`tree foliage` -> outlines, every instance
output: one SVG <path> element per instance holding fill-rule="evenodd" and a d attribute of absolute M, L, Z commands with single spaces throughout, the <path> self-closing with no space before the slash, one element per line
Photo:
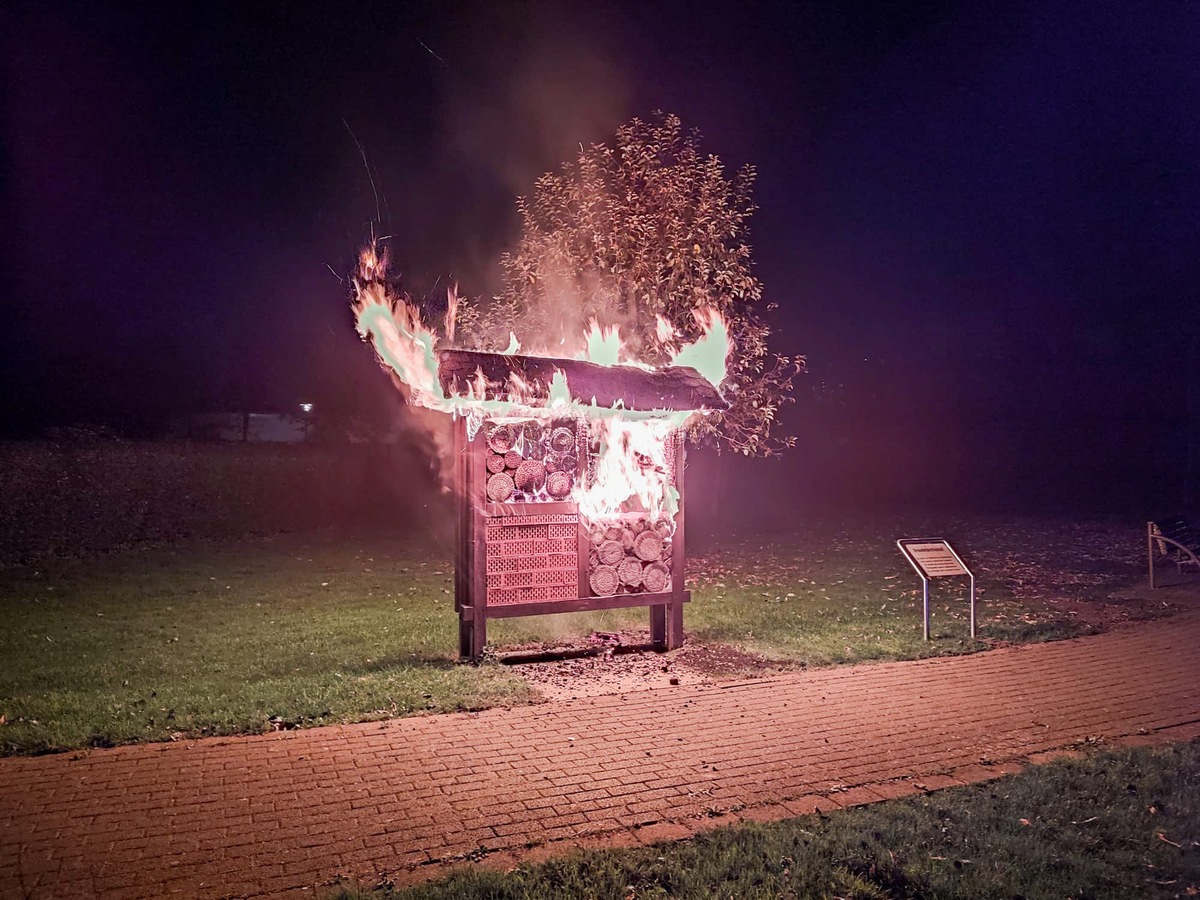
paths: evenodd
<path fill-rule="evenodd" d="M 669 362 L 670 346 L 660 339 L 659 316 L 670 323 L 682 342 L 694 340 L 701 332 L 692 311 L 709 306 L 720 310 L 728 322 L 734 347 L 722 391 L 731 409 L 698 419 L 692 439 L 749 455 L 770 455 L 795 440 L 773 434 L 780 406 L 787 401 L 804 360 L 772 353 L 766 342 L 771 330 L 756 312 L 764 291 L 752 268 L 747 226 L 755 207 L 750 196 L 756 170 L 748 165 L 729 178 L 718 156 L 701 153 L 698 133 L 685 131 L 678 117 L 659 113 L 650 122 L 635 119 L 620 127 L 613 142 L 582 148 L 575 162 L 539 178 L 531 195 L 518 201 L 523 229 L 518 247 L 502 258 L 504 289 L 498 298 L 466 319 L 472 341 L 481 345 L 504 345 L 511 330 L 526 347 L 575 349 L 584 326 L 593 316 L 602 325 L 618 325 L 632 357 L 657 366 Z"/>

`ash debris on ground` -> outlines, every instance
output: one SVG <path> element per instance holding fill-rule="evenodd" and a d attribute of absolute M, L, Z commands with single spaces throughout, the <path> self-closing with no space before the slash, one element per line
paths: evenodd
<path fill-rule="evenodd" d="M 508 646 L 499 651 L 488 651 L 492 658 L 513 668 L 546 700 L 562 700 L 676 687 L 682 685 L 703 685 L 781 671 L 798 666 L 747 653 L 730 646 L 690 642 L 681 649 L 666 653 L 653 650 L 648 631 L 623 631 L 619 632 L 594 632 L 586 637 L 574 640 Z"/>

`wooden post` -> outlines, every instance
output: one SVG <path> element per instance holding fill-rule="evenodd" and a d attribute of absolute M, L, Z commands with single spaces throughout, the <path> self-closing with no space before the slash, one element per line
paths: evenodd
<path fill-rule="evenodd" d="M 672 650 L 681 647 L 683 643 L 683 613 L 684 605 L 686 552 L 684 527 L 685 519 L 685 439 L 682 432 L 677 432 L 673 438 L 676 444 L 675 451 L 675 483 L 679 495 L 678 506 L 675 518 L 676 526 L 672 542 L 672 562 L 671 567 L 672 589 L 672 599 L 667 609 L 666 634 L 666 648 Z"/>
<path fill-rule="evenodd" d="M 486 643 L 486 533 L 487 518 L 483 509 L 483 485 L 486 471 L 484 459 L 484 441 L 477 434 L 477 439 L 469 443 L 466 454 L 468 487 L 466 498 L 470 524 L 468 544 L 470 548 L 471 607 L 472 615 L 470 658 L 476 662 L 481 657 Z"/>
<path fill-rule="evenodd" d="M 1147 522 L 1148 545 L 1149 587 L 1152 591 L 1156 588 L 1155 579 L 1154 540 L 1154 522 Z"/>
<path fill-rule="evenodd" d="M 651 605 L 649 608 L 651 644 L 657 650 L 667 650 L 666 636 L 666 607 L 662 605 Z"/>
<path fill-rule="evenodd" d="M 466 440 L 465 420 L 458 416 L 453 424 L 454 480 L 456 519 L 455 576 L 455 606 L 459 616 L 459 657 L 465 659 L 471 656 L 472 639 L 471 556 L 472 550 L 469 539 L 471 523 L 470 485 L 468 477 L 468 459 L 469 447 Z"/>
<path fill-rule="evenodd" d="M 456 499 L 455 603 L 459 616 L 459 654 L 462 659 L 479 660 L 486 642 L 486 555 L 484 547 L 486 536 L 486 521 L 479 498 L 482 481 L 480 473 L 483 466 L 480 441 L 468 441 L 465 420 L 459 417 L 454 426 L 455 479 Z"/>

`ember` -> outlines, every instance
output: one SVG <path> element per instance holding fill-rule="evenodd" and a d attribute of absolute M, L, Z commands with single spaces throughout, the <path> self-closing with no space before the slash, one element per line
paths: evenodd
<path fill-rule="evenodd" d="M 674 358 L 671 366 L 657 369 L 625 356 L 618 328 L 592 321 L 575 360 L 523 354 L 515 336 L 502 354 L 436 348 L 436 336 L 406 299 L 392 293 L 386 280 L 387 260 L 372 246 L 363 251 L 353 299 L 359 333 L 372 341 L 382 363 L 400 381 L 410 402 L 454 416 L 455 487 L 458 506 L 456 605 L 460 615 L 460 654 L 477 659 L 485 646 L 487 618 L 618 607 L 649 606 L 654 644 L 670 649 L 682 643 L 682 608 L 691 596 L 684 588 L 683 510 L 684 428 L 690 417 L 726 407 L 718 391 L 730 346 L 725 322 L 715 309 L 696 312 L 703 334 L 696 342 L 679 347 L 671 324 L 660 319 L 659 336 Z M 451 335 L 457 298 L 452 296 L 446 331 Z"/>

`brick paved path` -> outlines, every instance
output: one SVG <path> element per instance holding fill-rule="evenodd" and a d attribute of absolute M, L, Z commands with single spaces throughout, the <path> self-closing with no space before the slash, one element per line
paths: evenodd
<path fill-rule="evenodd" d="M 1194 612 L 1135 628 L 1080 640 L 1007 649 L 965 657 L 816 670 L 721 686 L 681 687 L 506 710 L 416 718 L 269 735 L 0 760 L 0 897 L 233 897 L 298 893 L 342 874 L 371 879 L 380 871 L 403 881 L 439 874 L 429 863 L 487 848 L 496 855 L 542 842 L 554 850 L 578 843 L 651 841 L 742 818 L 771 819 L 992 777 L 1081 742 L 1185 738 L 1200 733 L 1200 613 Z"/>

